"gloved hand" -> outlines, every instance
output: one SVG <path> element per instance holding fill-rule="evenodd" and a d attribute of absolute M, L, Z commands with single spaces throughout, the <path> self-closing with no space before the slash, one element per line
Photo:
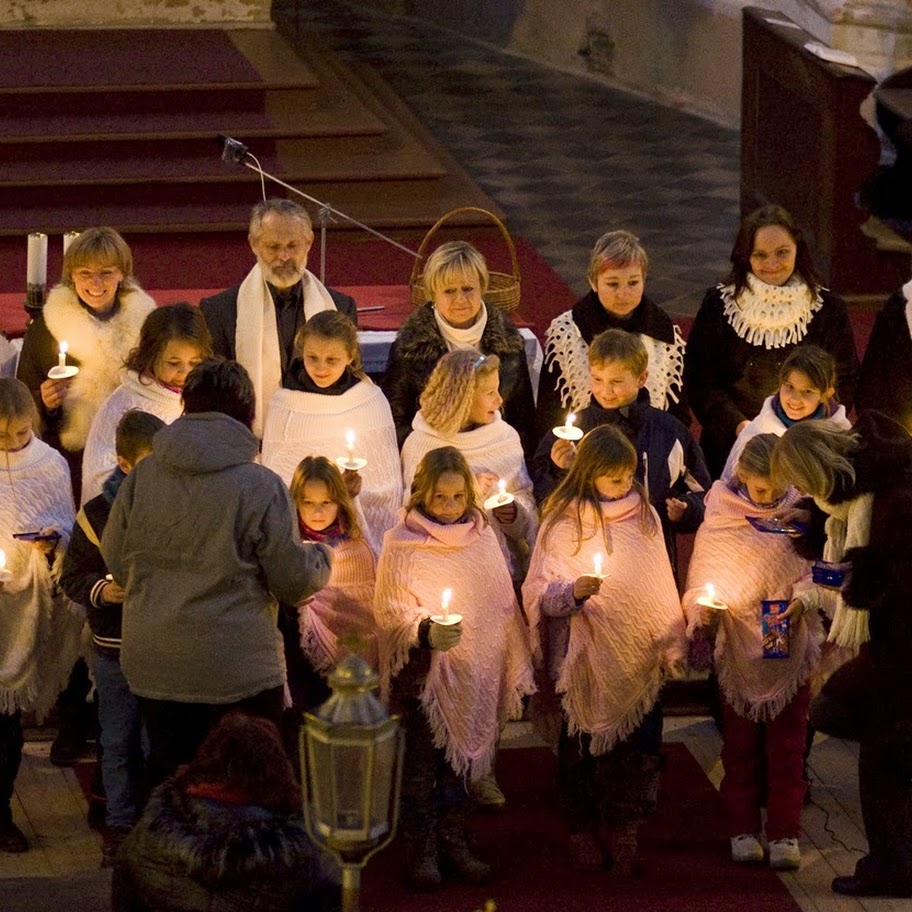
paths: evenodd
<path fill-rule="evenodd" d="M 432 622 L 428 631 L 428 640 L 432 649 L 440 651 L 447 651 L 457 645 L 461 639 L 462 631 L 461 624 L 447 625 L 443 625 Z"/>

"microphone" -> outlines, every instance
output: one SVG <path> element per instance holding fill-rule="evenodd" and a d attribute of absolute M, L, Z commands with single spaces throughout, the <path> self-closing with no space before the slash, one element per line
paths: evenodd
<path fill-rule="evenodd" d="M 218 138 L 223 144 L 221 157 L 223 161 L 231 163 L 241 163 L 248 154 L 248 147 L 239 141 L 223 134 L 218 134 Z"/>

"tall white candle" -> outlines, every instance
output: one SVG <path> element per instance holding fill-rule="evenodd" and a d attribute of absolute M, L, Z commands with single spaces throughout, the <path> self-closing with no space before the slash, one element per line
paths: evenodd
<path fill-rule="evenodd" d="M 47 247 L 48 239 L 45 233 L 29 233 L 28 238 L 27 281 L 28 285 L 47 285 Z"/>
<path fill-rule="evenodd" d="M 355 459 L 355 431 L 352 429 L 347 430 L 345 437 L 348 459 L 352 461 Z"/>
<path fill-rule="evenodd" d="M 79 236 L 80 232 L 76 231 L 68 231 L 63 236 L 62 250 L 64 255 L 65 255 L 71 243 Z"/>
<path fill-rule="evenodd" d="M 66 354 L 68 350 L 68 343 L 62 340 L 59 344 L 58 367 L 62 368 L 66 368 Z"/>
<path fill-rule="evenodd" d="M 449 608 L 452 595 L 452 588 L 447 588 L 443 590 L 441 600 L 441 615 L 444 622 L 449 621 Z"/>

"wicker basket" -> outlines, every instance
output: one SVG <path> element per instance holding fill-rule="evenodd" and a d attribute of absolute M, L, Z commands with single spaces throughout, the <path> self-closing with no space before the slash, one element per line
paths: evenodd
<path fill-rule="evenodd" d="M 479 207 L 461 207 L 450 211 L 440 218 L 429 230 L 422 241 L 410 277 L 410 295 L 412 303 L 417 307 L 422 305 L 431 298 L 425 289 L 423 274 L 419 272 L 420 264 L 425 258 L 425 254 L 435 233 L 453 216 L 462 213 L 480 213 L 490 218 L 500 230 L 508 249 L 511 258 L 512 274 L 501 273 L 489 270 L 489 284 L 484 296 L 485 304 L 496 306 L 504 312 L 512 312 L 518 308 L 520 301 L 520 276 L 519 265 L 513 241 L 503 222 L 491 212 Z"/>

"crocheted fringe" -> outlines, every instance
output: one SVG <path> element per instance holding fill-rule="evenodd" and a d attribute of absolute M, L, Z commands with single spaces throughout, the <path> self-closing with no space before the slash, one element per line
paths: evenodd
<path fill-rule="evenodd" d="M 869 611 L 865 609 L 856 609 L 844 603 L 843 598 L 839 598 L 830 632 L 828 637 L 828 641 L 857 653 L 860 647 L 870 639 L 869 616 Z"/>
<path fill-rule="evenodd" d="M 770 349 L 780 348 L 792 344 L 800 343 L 807 334 L 808 326 L 813 316 L 823 306 L 822 297 L 818 291 L 815 300 L 810 302 L 802 311 L 793 315 L 792 322 L 785 326 L 760 326 L 750 320 L 733 292 L 734 286 L 719 286 L 724 304 L 724 313 L 736 334 L 750 344 Z"/>
<path fill-rule="evenodd" d="M 325 636 L 321 636 L 317 629 L 319 621 L 315 619 L 312 611 L 308 609 L 299 610 L 300 643 L 302 650 L 309 660 L 315 671 L 322 675 L 327 675 L 335 667 L 337 656 L 329 653 Z"/>
<path fill-rule="evenodd" d="M 738 715 L 756 722 L 766 722 L 775 719 L 794 698 L 799 688 L 807 682 L 818 663 L 820 655 L 820 647 L 815 638 L 810 637 L 805 657 L 797 672 L 782 690 L 760 703 L 749 702 L 737 689 L 738 677 L 728 664 L 716 665 L 717 669 L 719 686 L 726 699 Z"/>
<path fill-rule="evenodd" d="M 549 370 L 555 363 L 559 371 L 556 386 L 563 408 L 578 411 L 587 406 L 591 401 L 590 381 L 588 363 L 588 350 L 570 313 L 570 311 L 554 319 L 546 331 L 544 355 L 544 370 Z"/>
<path fill-rule="evenodd" d="M 585 733 L 591 736 L 590 752 L 594 757 L 606 753 L 619 743 L 625 740 L 633 733 L 656 703 L 661 686 L 661 675 L 656 675 L 644 692 L 644 696 L 616 722 L 604 730 L 587 732 L 577 723 L 567 707 L 567 693 L 561 690 L 558 682 L 558 690 L 562 698 L 562 705 L 568 724 L 568 731 L 570 735 Z"/>
<path fill-rule="evenodd" d="M 496 750 L 497 736 L 492 737 L 489 743 L 478 756 L 470 757 L 460 751 L 449 735 L 447 724 L 438 704 L 432 700 L 427 688 L 421 694 L 421 701 L 434 738 L 434 746 L 445 751 L 445 759 L 458 776 L 468 775 L 473 780 L 485 777 L 492 769 Z"/>

